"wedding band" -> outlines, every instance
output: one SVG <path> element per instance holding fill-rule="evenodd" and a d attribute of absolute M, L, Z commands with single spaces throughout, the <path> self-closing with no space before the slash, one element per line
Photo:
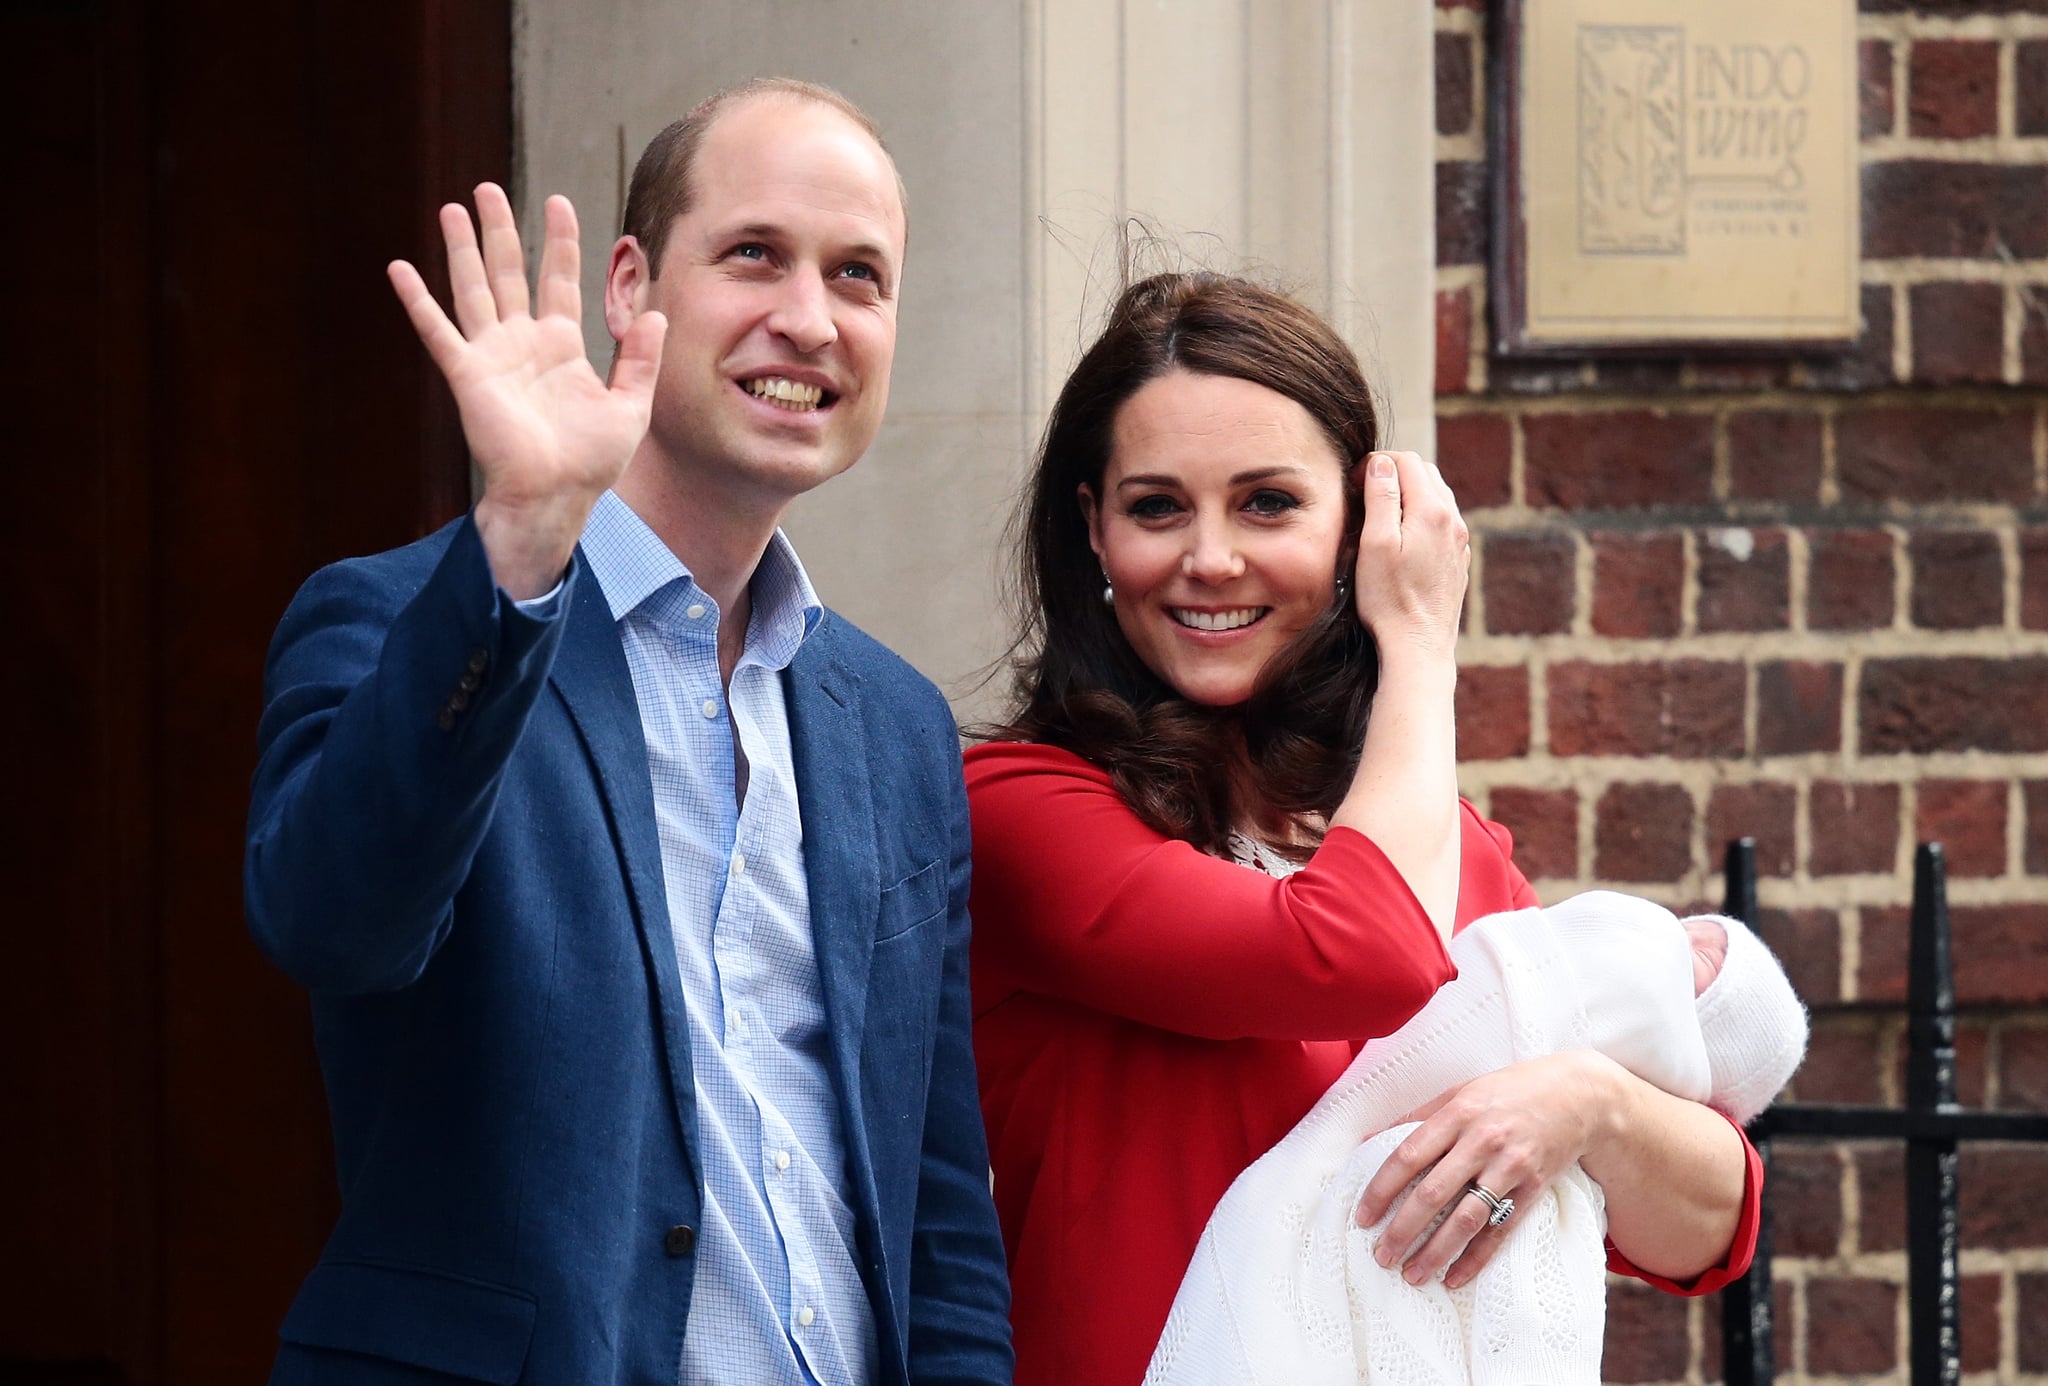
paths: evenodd
<path fill-rule="evenodd" d="M 1465 1186 L 1464 1192 L 1478 1196 L 1489 1208 L 1487 1222 L 1490 1227 L 1498 1227 L 1506 1223 L 1516 1210 L 1513 1198 L 1497 1195 L 1474 1180 Z"/>

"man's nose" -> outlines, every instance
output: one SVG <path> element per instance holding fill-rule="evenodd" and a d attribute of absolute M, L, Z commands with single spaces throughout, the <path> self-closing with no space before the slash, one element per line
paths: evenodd
<path fill-rule="evenodd" d="M 1228 525 L 1219 521 L 1202 521 L 1193 526 L 1189 547 L 1183 558 L 1183 571 L 1190 578 L 1208 584 L 1221 583 L 1241 576 L 1244 570 L 1244 562 Z"/>
<path fill-rule="evenodd" d="M 800 354 L 811 354 L 832 344 L 837 338 L 830 297 L 821 273 L 805 266 L 788 275 L 779 287 L 777 299 L 767 321 L 769 330 L 785 338 Z"/>

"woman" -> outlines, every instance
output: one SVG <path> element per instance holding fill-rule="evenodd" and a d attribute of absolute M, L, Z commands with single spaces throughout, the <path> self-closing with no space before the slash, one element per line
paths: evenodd
<path fill-rule="evenodd" d="M 1206 1219 L 1232 1180 L 1306 1113 L 1366 1038 L 1394 1031 L 1452 974 L 1444 944 L 1455 923 L 1535 902 L 1509 858 L 1509 837 L 1457 798 L 1453 728 L 1454 648 L 1468 562 L 1465 527 L 1437 470 L 1413 455 L 1376 452 L 1376 417 L 1354 358 L 1324 322 L 1291 300 L 1220 275 L 1163 275 L 1128 289 L 1056 402 L 1030 491 L 1021 546 L 1020 706 L 1009 725 L 967 755 L 975 840 L 974 1026 L 996 1189 L 1011 1265 L 1019 1385 L 1139 1381 Z M 1705 1292 L 1742 1270 L 1754 1238 L 1759 1167 L 1737 1129 L 1708 1109 L 1661 1092 L 1587 1050 L 1501 1069 L 1433 1102 L 1364 1193 L 1358 1219 L 1369 1225 L 1426 1169 L 1380 1240 L 1408 1277 L 1467 1281 L 1504 1236 L 1468 1184 L 1527 1201 L 1576 1159 L 1607 1191 L 1615 1267 L 1674 1289 Z"/>

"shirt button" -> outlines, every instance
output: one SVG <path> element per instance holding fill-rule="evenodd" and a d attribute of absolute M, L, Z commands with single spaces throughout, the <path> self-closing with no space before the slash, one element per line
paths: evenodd
<path fill-rule="evenodd" d="M 808 1306 L 804 1306 L 798 1312 L 796 1318 L 799 1327 L 808 1327 L 812 1325 L 816 1316 L 814 1310 Z"/>
<path fill-rule="evenodd" d="M 707 609 L 702 603 L 693 603 L 686 608 L 685 613 L 686 617 L 691 620 L 699 620 L 705 616 Z"/>
<path fill-rule="evenodd" d="M 719 707 L 717 700 L 712 698 L 706 698 L 700 707 L 703 716 L 708 719 L 718 717 Z"/>
<path fill-rule="evenodd" d="M 777 1171 L 786 1171 L 791 1163 L 791 1156 L 785 1151 L 777 1151 L 774 1156 L 773 1162 Z"/>
<path fill-rule="evenodd" d="M 730 868 L 731 873 L 735 876 L 743 874 L 746 868 L 746 862 L 743 854 L 735 853 L 731 861 Z"/>
<path fill-rule="evenodd" d="M 690 1255 L 694 1248 L 696 1236 L 693 1228 L 688 1225 L 677 1225 L 670 1228 L 665 1235 L 664 1244 L 667 1253 L 673 1257 L 682 1257 Z"/>
<path fill-rule="evenodd" d="M 742 1017 L 737 1007 L 728 1007 L 725 1014 L 728 1031 L 738 1031 L 742 1024 Z"/>

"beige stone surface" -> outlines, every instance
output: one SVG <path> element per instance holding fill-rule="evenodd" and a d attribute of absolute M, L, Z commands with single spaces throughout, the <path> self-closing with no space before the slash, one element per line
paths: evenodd
<path fill-rule="evenodd" d="M 1531 0 L 1525 7 L 1519 128 L 1527 252 L 1527 337 L 1531 343 L 1844 339 L 1856 332 L 1858 220 L 1855 6 L 1852 0 Z"/>

